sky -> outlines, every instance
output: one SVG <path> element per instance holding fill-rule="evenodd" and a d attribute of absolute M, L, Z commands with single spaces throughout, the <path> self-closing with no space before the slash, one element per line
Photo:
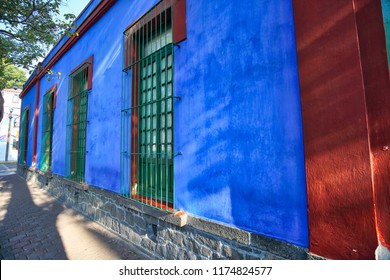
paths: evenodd
<path fill-rule="evenodd" d="M 76 17 L 77 18 L 81 12 L 87 5 L 90 1 L 91 0 L 63 0 L 63 1 L 62 5 L 60 9 L 60 13 L 61 15 L 65 14 L 70 13 L 74 14 Z M 26 77 L 29 77 L 30 75 L 29 71 L 26 71 Z M 43 57 L 39 59 L 36 62 L 41 61 L 45 58 Z"/>
<path fill-rule="evenodd" d="M 90 1 L 91 0 L 63 0 L 62 6 L 60 9 L 61 15 L 69 13 L 73 13 L 77 18 L 81 12 L 87 5 Z M 25 70 L 26 73 L 26 77 L 29 77 L 30 74 L 29 74 L 28 70 Z M 44 58 L 40 59 L 41 60 Z"/>
<path fill-rule="evenodd" d="M 91 0 L 64 0 L 63 6 L 61 8 L 61 14 L 64 14 L 71 13 L 75 15 L 77 17 L 80 13 L 86 6 L 90 1 Z"/>
<path fill-rule="evenodd" d="M 90 1 L 91 0 L 63 0 L 62 7 L 60 8 L 61 14 L 64 14 L 71 13 L 75 15 L 77 17 L 80 13 L 86 6 Z"/>

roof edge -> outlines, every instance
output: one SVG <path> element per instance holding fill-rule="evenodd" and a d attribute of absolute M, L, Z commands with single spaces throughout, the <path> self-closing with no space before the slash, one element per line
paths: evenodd
<path fill-rule="evenodd" d="M 37 68 L 29 79 L 30 81 L 25 86 L 19 96 L 21 98 L 23 98 L 36 82 L 42 78 L 46 74 L 47 70 L 51 68 L 67 51 L 71 49 L 74 44 L 104 15 L 106 11 L 108 11 L 117 0 L 102 0 L 96 7 L 85 19 L 75 31 L 78 33 L 78 36 L 72 36 L 63 44 L 49 61 L 41 69 Z M 49 54 L 56 47 L 58 43 L 50 50 Z M 83 11 L 89 6 L 92 1 L 91 0 Z"/>

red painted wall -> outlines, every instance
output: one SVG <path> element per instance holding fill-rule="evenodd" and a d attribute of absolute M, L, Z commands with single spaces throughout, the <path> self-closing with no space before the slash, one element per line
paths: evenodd
<path fill-rule="evenodd" d="M 371 174 L 371 168 L 365 96 L 365 87 L 362 71 L 355 11 L 353 0 L 312 1 L 308 0 L 293 0 L 295 22 L 304 134 L 309 218 L 310 252 L 333 259 L 373 259 L 377 243 Z"/>
<path fill-rule="evenodd" d="M 370 150 L 372 167 L 372 174 L 377 225 L 377 232 L 380 243 L 390 249 L 390 150 L 382 149 L 386 146 L 390 146 L 390 87 L 389 72 L 387 58 L 385 34 L 381 6 L 381 1 L 367 0 L 354 0 L 360 51 L 365 90 Z"/>

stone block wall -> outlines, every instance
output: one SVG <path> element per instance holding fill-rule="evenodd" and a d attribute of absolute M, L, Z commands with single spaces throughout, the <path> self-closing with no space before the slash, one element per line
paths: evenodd
<path fill-rule="evenodd" d="M 307 249 L 287 243 L 196 217 L 188 216 L 184 212 L 177 215 L 167 213 L 119 196 L 115 193 L 101 189 L 95 186 L 79 184 L 57 175 L 49 173 L 44 173 L 36 169 L 18 166 L 18 173 L 28 181 L 33 183 L 61 202 L 100 224 L 135 245 L 144 253 L 155 259 L 209 260 L 214 259 L 263 260 L 286 259 L 315 259 L 316 257 L 309 254 Z"/>

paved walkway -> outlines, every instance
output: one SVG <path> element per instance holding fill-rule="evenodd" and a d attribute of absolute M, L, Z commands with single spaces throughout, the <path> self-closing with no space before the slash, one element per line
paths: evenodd
<path fill-rule="evenodd" d="M 0 176 L 4 176 L 8 175 L 15 174 L 17 169 L 16 167 L 16 163 L 0 162 Z"/>
<path fill-rule="evenodd" d="M 17 174 L 4 176 L 1 174 L 9 174 L 7 168 L 3 166 L 0 170 L 0 259 L 27 259 L 62 260 L 66 259 L 109 260 L 134 259 L 149 259 L 130 244 L 110 231 L 73 210 L 66 207 L 34 185 L 28 184 Z"/>

